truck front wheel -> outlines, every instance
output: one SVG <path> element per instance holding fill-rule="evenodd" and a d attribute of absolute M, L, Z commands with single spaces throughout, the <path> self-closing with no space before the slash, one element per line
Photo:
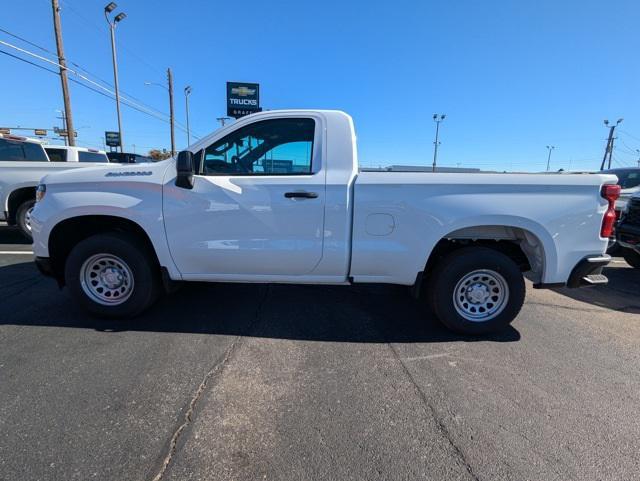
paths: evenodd
<path fill-rule="evenodd" d="M 128 318 L 136 316 L 153 304 L 159 294 L 159 282 L 155 260 L 141 245 L 135 237 L 122 233 L 97 234 L 80 242 L 72 250 L 67 259 L 65 267 L 65 280 L 72 297 L 91 313 L 99 317 L 114 318 Z"/>
<path fill-rule="evenodd" d="M 467 335 L 478 335 L 503 329 L 511 323 L 519 313 L 524 301 L 526 288 L 522 274 L 514 261 L 500 252 L 489 248 L 472 246 L 456 250 L 438 262 L 428 280 L 425 294 L 430 307 L 440 321 L 451 330 Z"/>
<path fill-rule="evenodd" d="M 30 240 L 32 240 L 31 223 L 31 215 L 35 205 L 35 199 L 31 199 L 21 203 L 16 212 L 16 223 L 24 236 Z"/>

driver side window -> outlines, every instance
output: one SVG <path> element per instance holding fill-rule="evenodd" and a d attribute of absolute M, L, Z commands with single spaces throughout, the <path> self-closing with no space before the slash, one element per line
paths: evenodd
<path fill-rule="evenodd" d="M 284 118 L 256 122 L 241 128 L 224 137 L 205 149 L 201 175 L 303 175 L 312 173 L 312 158 L 315 124 L 314 119 L 304 118 Z"/>

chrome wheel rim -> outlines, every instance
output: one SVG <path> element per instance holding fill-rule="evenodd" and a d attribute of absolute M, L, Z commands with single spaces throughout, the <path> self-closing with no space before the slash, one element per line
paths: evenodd
<path fill-rule="evenodd" d="M 497 272 L 486 269 L 473 271 L 463 276 L 456 285 L 453 295 L 454 306 L 458 314 L 468 321 L 477 322 L 486 322 L 498 316 L 506 307 L 509 297 L 509 291 L 507 283 L 503 276 Z"/>
<path fill-rule="evenodd" d="M 119 305 L 123 303 L 133 294 L 134 282 L 133 274 L 129 266 L 120 258 L 111 254 L 96 254 L 87 259 L 83 264 L 80 271 L 80 279 L 82 288 L 85 294 L 94 301 L 103 305 Z"/>
<path fill-rule="evenodd" d="M 34 207 L 32 207 L 28 209 L 25 214 L 25 227 L 26 227 L 28 231 L 31 231 L 32 230 L 31 225 L 31 220 L 32 214 Z"/>

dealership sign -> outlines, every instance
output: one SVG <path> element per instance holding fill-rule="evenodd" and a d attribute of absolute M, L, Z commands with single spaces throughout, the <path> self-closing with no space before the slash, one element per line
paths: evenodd
<path fill-rule="evenodd" d="M 253 83 L 227 82 L 227 115 L 236 119 L 262 110 L 259 104 L 259 84 Z"/>
<path fill-rule="evenodd" d="M 112 147 L 116 147 L 120 146 L 120 136 L 119 132 L 109 131 L 105 131 L 105 142 L 107 146 Z"/>

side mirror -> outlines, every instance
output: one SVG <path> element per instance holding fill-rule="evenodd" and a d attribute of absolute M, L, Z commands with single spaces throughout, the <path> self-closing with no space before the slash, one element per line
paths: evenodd
<path fill-rule="evenodd" d="M 177 175 L 175 185 L 182 188 L 192 189 L 194 185 L 194 161 L 192 152 L 188 151 L 181 151 L 178 155 L 176 165 Z"/>

